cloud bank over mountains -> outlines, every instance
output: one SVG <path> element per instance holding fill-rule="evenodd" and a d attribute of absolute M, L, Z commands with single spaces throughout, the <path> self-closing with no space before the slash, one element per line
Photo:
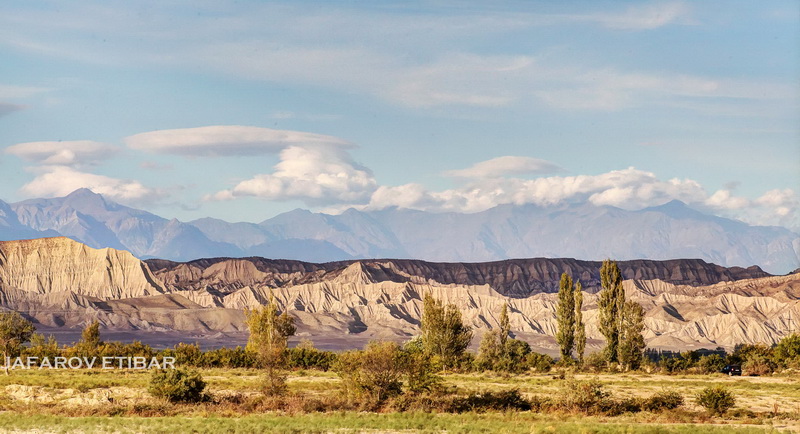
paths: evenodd
<path fill-rule="evenodd" d="M 231 223 L 209 217 L 183 223 L 176 219 L 169 220 L 145 211 L 120 205 L 87 189 L 80 189 L 64 197 L 51 199 L 32 199 L 10 204 L 0 201 L 0 239 L 22 239 L 64 235 L 96 248 L 109 247 L 128 250 L 141 258 L 152 257 L 184 261 L 206 257 L 245 257 L 254 256 L 322 262 L 362 258 L 408 258 L 447 262 L 478 262 L 531 257 L 565 257 L 599 260 L 610 257 L 621 260 L 698 258 L 725 266 L 760 266 L 771 273 L 785 273 L 800 267 L 800 235 L 781 228 L 752 226 L 699 212 L 678 201 L 634 211 L 590 203 L 543 206 L 531 205 L 502 205 L 476 213 L 438 213 L 396 208 L 373 210 L 349 209 L 338 216 L 298 209 L 267 219 L 260 223 Z"/>
<path fill-rule="evenodd" d="M 565 175 L 568 170 L 553 162 L 527 156 L 503 156 L 475 163 L 470 167 L 434 174 L 455 183 L 453 188 L 435 190 L 418 183 L 382 186 L 372 170 L 357 162 L 352 154 L 358 151 L 357 145 L 345 139 L 313 133 L 246 126 L 209 126 L 204 127 L 155 131 L 137 134 L 121 139 L 127 148 L 94 141 L 34 142 L 16 144 L 5 149 L 5 153 L 19 157 L 33 164 L 27 168 L 36 177 L 21 188 L 21 192 L 30 197 L 59 197 L 84 187 L 117 201 L 137 205 L 168 199 L 168 191 L 135 179 L 124 179 L 92 173 L 91 169 L 106 160 L 126 154 L 164 154 L 186 159 L 217 159 L 271 155 L 279 159 L 270 172 L 255 174 L 218 191 L 206 192 L 202 201 L 226 201 L 249 197 L 273 201 L 299 200 L 307 206 L 331 212 L 340 212 L 346 209 L 376 210 L 397 207 L 432 212 L 475 213 L 505 204 L 548 206 L 573 203 L 588 203 L 598 206 L 608 205 L 629 210 L 635 210 L 678 200 L 708 212 L 740 219 L 752 224 L 783 226 L 797 231 L 800 227 L 800 199 L 795 191 L 787 188 L 770 190 L 753 199 L 735 195 L 735 184 L 711 193 L 697 181 L 690 179 L 661 179 L 657 174 L 632 167 L 591 175 Z"/>

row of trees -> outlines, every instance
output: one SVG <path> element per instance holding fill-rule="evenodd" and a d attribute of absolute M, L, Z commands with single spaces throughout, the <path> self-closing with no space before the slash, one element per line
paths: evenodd
<path fill-rule="evenodd" d="M 599 328 L 607 343 L 603 351 L 604 359 L 608 366 L 617 367 L 623 370 L 635 370 L 641 366 L 645 343 L 642 334 L 644 327 L 644 310 L 637 302 L 626 299 L 625 291 L 622 285 L 622 274 L 616 262 L 607 259 L 602 265 L 600 271 L 602 289 L 598 297 Z M 582 315 L 583 296 L 581 282 L 574 282 L 569 274 L 563 273 L 560 281 L 556 313 L 557 325 L 556 340 L 560 347 L 562 363 L 566 364 L 572 360 L 572 354 L 576 353 L 579 364 L 583 364 L 586 341 L 586 333 Z"/>

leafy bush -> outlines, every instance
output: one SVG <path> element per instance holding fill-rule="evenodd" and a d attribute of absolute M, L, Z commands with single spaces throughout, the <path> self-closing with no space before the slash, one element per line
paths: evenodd
<path fill-rule="evenodd" d="M 599 372 L 605 369 L 607 365 L 606 360 L 602 352 L 595 352 L 589 354 L 585 356 L 584 361 L 584 366 L 585 368 L 594 372 Z"/>
<path fill-rule="evenodd" d="M 773 358 L 778 365 L 784 368 L 800 368 L 800 334 L 796 333 L 783 338 L 773 349 Z"/>
<path fill-rule="evenodd" d="M 776 366 L 772 359 L 762 354 L 755 353 L 757 354 L 750 354 L 742 367 L 745 372 L 749 375 L 758 375 L 758 376 L 771 374 L 776 370 Z"/>
<path fill-rule="evenodd" d="M 726 365 L 726 361 L 721 355 L 717 354 L 708 355 L 702 356 L 699 360 L 697 364 L 701 373 L 708 374 L 720 372 Z"/>
<path fill-rule="evenodd" d="M 54 337 L 51 335 L 46 338 L 43 334 L 34 333 L 31 338 L 30 343 L 30 347 L 23 349 L 23 355 L 27 357 L 36 357 L 40 360 L 47 358 L 52 360 L 53 359 L 61 354 L 58 344 Z"/>
<path fill-rule="evenodd" d="M 551 356 L 544 354 L 533 352 L 531 352 L 526 355 L 526 365 L 530 367 L 533 371 L 538 372 L 546 372 L 550 371 L 555 362 Z"/>
<path fill-rule="evenodd" d="M 223 347 L 218 349 L 204 352 L 199 362 L 200 366 L 207 367 L 245 368 L 253 368 L 257 366 L 257 355 L 253 351 L 249 351 L 241 347 L 237 347 L 233 349 Z"/>
<path fill-rule="evenodd" d="M 353 397 L 362 397 L 366 394 L 378 404 L 387 398 L 401 393 L 402 381 L 402 376 L 404 372 L 404 358 L 400 348 L 395 342 L 370 342 L 363 351 L 350 351 L 340 354 L 334 368 L 341 378 L 346 392 Z"/>
<path fill-rule="evenodd" d="M 603 402 L 609 397 L 609 393 L 603 390 L 602 384 L 596 380 L 590 380 L 586 381 L 568 381 L 563 384 L 561 394 L 561 404 L 568 409 L 581 411 L 586 413 L 601 412 Z"/>
<path fill-rule="evenodd" d="M 666 410 L 673 410 L 683 405 L 684 399 L 682 395 L 673 391 L 663 391 L 655 394 L 643 401 L 642 405 L 642 409 L 652 412 L 660 412 Z"/>
<path fill-rule="evenodd" d="M 732 393 L 722 386 L 713 386 L 704 389 L 696 395 L 697 403 L 713 414 L 722 415 L 735 405 L 735 398 Z"/>
<path fill-rule="evenodd" d="M 527 411 L 531 410 L 531 403 L 521 396 L 518 390 L 514 389 L 512 390 L 498 392 L 472 393 L 466 397 L 461 397 L 454 399 L 449 410 L 456 413 L 471 412 L 498 411 L 516 410 L 519 411 Z"/>
<path fill-rule="evenodd" d="M 608 416 L 617 416 L 626 413 L 634 413 L 642 411 L 642 405 L 639 399 L 631 398 L 618 400 L 609 398 L 599 401 L 598 409 L 600 412 Z"/>
<path fill-rule="evenodd" d="M 206 384 L 198 372 L 184 369 L 166 369 L 162 370 L 154 370 L 148 388 L 148 392 L 155 397 L 165 399 L 171 402 L 198 402 L 202 401 L 207 397 L 203 394 Z"/>
<path fill-rule="evenodd" d="M 407 392 L 414 394 L 419 394 L 427 392 L 437 392 L 441 391 L 443 378 L 438 375 L 431 359 L 423 350 L 421 345 L 417 345 L 414 341 L 411 341 L 404 346 L 402 353 L 402 361 L 405 374 Z"/>
<path fill-rule="evenodd" d="M 187 344 L 182 342 L 175 345 L 173 352 L 170 356 L 175 357 L 176 364 L 183 366 L 199 366 L 202 359 L 203 354 L 198 344 Z"/>
<path fill-rule="evenodd" d="M 303 341 L 296 347 L 288 350 L 287 358 L 289 366 L 293 368 L 306 369 L 316 369 L 324 371 L 328 371 L 332 367 L 336 360 L 337 355 L 333 352 L 320 350 L 316 349 L 310 341 Z"/>
<path fill-rule="evenodd" d="M 752 359 L 760 359 L 764 358 L 772 360 L 773 352 L 772 348 L 764 344 L 739 344 L 735 346 L 733 353 L 728 356 L 728 364 L 734 364 L 745 365 Z"/>

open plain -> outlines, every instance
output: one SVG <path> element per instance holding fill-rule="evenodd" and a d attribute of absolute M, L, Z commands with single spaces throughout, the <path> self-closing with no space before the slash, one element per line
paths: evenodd
<path fill-rule="evenodd" d="M 494 392 L 517 389 L 527 398 L 558 396 L 569 381 L 597 380 L 612 397 L 621 399 L 643 397 L 664 390 L 679 392 L 685 399 L 685 404 L 678 409 L 659 413 L 624 413 L 615 416 L 589 415 L 567 411 L 548 412 L 526 411 L 472 411 L 456 414 L 440 412 L 397 411 L 390 408 L 377 411 L 346 410 L 320 413 L 318 403 L 336 400 L 341 394 L 341 381 L 335 373 L 310 370 L 293 371 L 287 381 L 290 392 L 278 403 L 265 400 L 259 391 L 260 371 L 247 369 L 204 369 L 200 371 L 208 385 L 212 400 L 197 404 L 175 404 L 154 400 L 146 391 L 150 373 L 142 370 L 108 371 L 99 370 L 41 371 L 33 369 L 0 377 L 0 409 L 0 429 L 4 432 L 106 432 L 127 433 L 150 432 L 395 432 L 506 432 L 515 433 L 580 432 L 587 433 L 620 432 L 650 433 L 797 432 L 800 428 L 800 379 L 795 376 L 755 377 L 729 377 L 722 375 L 667 375 L 638 373 L 616 374 L 577 374 L 560 380 L 557 372 L 519 375 L 473 374 L 445 374 L 445 384 L 461 395 L 473 392 Z M 736 406 L 724 416 L 711 416 L 695 403 L 693 396 L 701 389 L 713 385 L 724 385 L 736 396 Z"/>

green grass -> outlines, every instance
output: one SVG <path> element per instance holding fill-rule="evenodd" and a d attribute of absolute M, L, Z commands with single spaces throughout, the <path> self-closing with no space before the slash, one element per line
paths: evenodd
<path fill-rule="evenodd" d="M 609 422 L 593 418 L 570 418 L 560 419 L 528 413 L 501 413 L 456 415 L 421 413 L 393 413 L 385 414 L 341 412 L 329 414 L 310 414 L 300 417 L 288 415 L 251 415 L 239 418 L 203 417 L 156 417 L 150 418 L 132 417 L 86 417 L 32 416 L 4 413 L 0 415 L 0 430 L 42 430 L 59 433 L 86 432 L 147 433 L 240 433 L 263 432 L 350 432 L 379 431 L 431 433 L 576 433 L 726 433 L 754 433 L 775 432 L 771 428 L 759 427 L 721 426 L 680 424 L 672 425 L 656 425 Z"/>
<path fill-rule="evenodd" d="M 665 389 L 679 391 L 685 398 L 687 406 L 681 411 L 659 414 L 645 412 L 614 417 L 584 417 L 570 413 L 540 414 L 530 412 L 473 414 L 389 413 L 382 414 L 349 412 L 303 413 L 294 405 L 295 414 L 275 413 L 254 414 L 249 404 L 213 403 L 173 405 L 154 400 L 145 392 L 151 372 L 134 370 L 96 370 L 21 370 L 0 378 L 0 431 L 42 430 L 46 432 L 327 432 L 399 431 L 416 432 L 446 432 L 603 433 L 607 432 L 664 433 L 770 432 L 775 429 L 797 430 L 800 426 L 800 381 L 789 377 L 733 378 L 721 376 L 672 376 L 641 374 L 607 375 L 576 375 L 581 380 L 597 378 L 608 392 L 617 397 L 648 396 Z M 485 373 L 481 374 L 449 374 L 444 377 L 446 384 L 464 394 L 474 391 L 497 391 L 517 388 L 525 395 L 553 396 L 562 390 L 564 384 L 553 373 L 506 376 Z M 257 397 L 262 375 L 257 369 L 200 369 L 210 392 L 218 396 L 244 394 L 245 400 Z M 296 397 L 332 398 L 338 394 L 340 381 L 335 373 L 307 370 L 291 373 L 287 382 L 290 394 Z M 737 411 L 723 418 L 711 418 L 694 405 L 694 393 L 709 385 L 726 385 L 737 398 Z M 129 388 L 112 403 L 81 405 L 65 401 L 84 392 L 88 394 L 114 387 Z M 38 396 L 48 393 L 57 398 L 55 402 L 26 402 L 2 392 L 9 385 L 39 386 Z M 771 415 L 774 403 L 778 404 L 779 415 Z M 80 392 L 62 393 L 67 388 Z"/>
<path fill-rule="evenodd" d="M 32 369 L 30 370 L 13 370 L 8 376 L 0 375 L 0 388 L 10 385 L 43 386 L 58 389 L 71 389 L 86 390 L 98 388 L 120 387 L 127 387 L 146 388 L 150 377 L 150 372 L 145 370 L 104 370 L 96 369 L 74 370 L 44 370 Z"/>

